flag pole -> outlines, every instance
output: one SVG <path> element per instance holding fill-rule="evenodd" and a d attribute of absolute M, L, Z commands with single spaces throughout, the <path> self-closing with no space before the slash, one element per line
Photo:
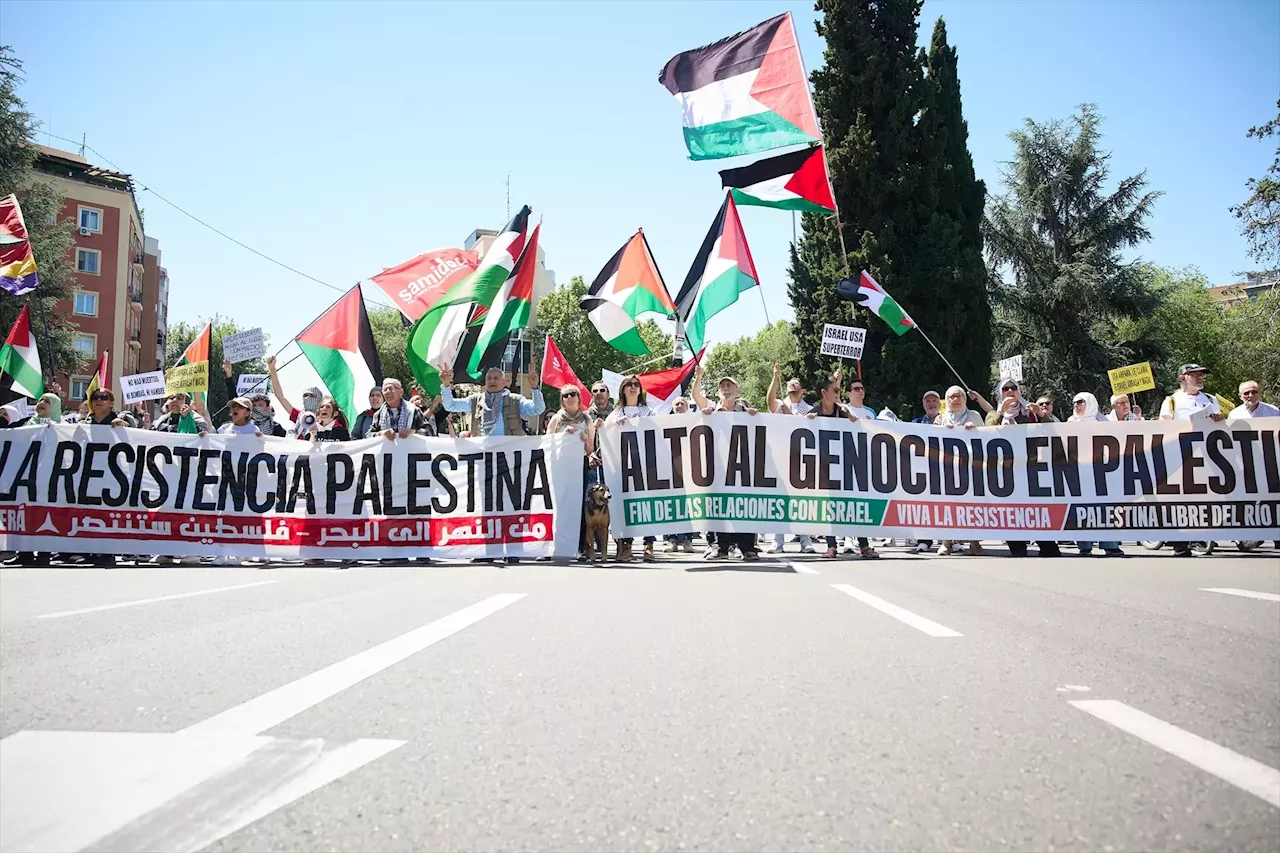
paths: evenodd
<path fill-rule="evenodd" d="M 925 340 L 935 352 L 940 357 L 967 392 L 971 392 L 972 390 L 951 363 L 941 352 L 923 330 L 912 319 L 914 329 L 919 332 Z"/>
<path fill-rule="evenodd" d="M 51 382 L 57 383 L 56 367 L 54 361 L 54 354 L 51 339 L 51 335 L 46 313 L 42 298 L 37 294 L 35 301 L 37 302 L 40 312 L 41 320 L 45 330 L 46 344 L 46 348 L 48 351 L 48 356 Z"/>

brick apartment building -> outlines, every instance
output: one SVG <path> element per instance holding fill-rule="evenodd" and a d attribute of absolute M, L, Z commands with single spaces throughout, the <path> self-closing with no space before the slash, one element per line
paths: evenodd
<path fill-rule="evenodd" d="M 75 236 L 74 257 L 75 269 L 72 299 L 56 304 L 55 311 L 73 321 L 73 344 L 83 360 L 70 371 L 60 369 L 56 377 L 64 392 L 64 404 L 74 410 L 81 400 L 102 350 L 110 351 L 110 387 L 119 393 L 120 377 L 164 368 L 164 338 L 167 332 L 168 276 L 162 265 L 158 241 L 144 236 L 142 219 L 130 176 L 95 166 L 77 154 L 40 146 L 35 169 L 55 183 L 65 200 L 59 218 L 72 220 Z"/>

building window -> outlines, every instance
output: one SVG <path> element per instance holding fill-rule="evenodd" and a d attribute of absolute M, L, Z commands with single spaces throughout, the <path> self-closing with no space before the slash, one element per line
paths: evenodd
<path fill-rule="evenodd" d="M 70 380 L 70 391 L 68 399 L 74 401 L 81 401 L 85 399 L 87 395 L 88 385 L 92 377 L 74 376 Z"/>
<path fill-rule="evenodd" d="M 81 333 L 74 333 L 72 337 L 72 343 L 74 348 L 78 353 L 87 358 L 92 358 L 96 353 L 97 343 L 95 334 Z"/>
<path fill-rule="evenodd" d="M 74 298 L 74 313 L 78 315 L 89 316 L 97 316 L 98 312 L 98 293 L 90 291 L 76 291 Z"/>
<path fill-rule="evenodd" d="M 86 230 L 95 233 L 102 233 L 102 211 L 99 209 L 80 206 L 79 209 L 79 229 Z"/>
<path fill-rule="evenodd" d="M 77 272 L 97 275 L 100 271 L 100 252 L 97 250 L 77 248 L 76 253 L 76 266 Z"/>

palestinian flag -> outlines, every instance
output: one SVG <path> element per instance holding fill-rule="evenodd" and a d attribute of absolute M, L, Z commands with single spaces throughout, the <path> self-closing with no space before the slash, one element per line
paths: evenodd
<path fill-rule="evenodd" d="M 650 353 L 640 335 L 635 323 L 642 314 L 653 313 L 668 317 L 677 312 L 641 229 L 613 256 L 596 277 L 580 304 L 603 339 L 617 350 L 634 355 L 646 355 Z"/>
<path fill-rule="evenodd" d="M 294 339 L 314 368 L 325 388 L 338 404 L 348 421 L 354 419 L 356 413 L 363 410 L 367 392 L 382 381 L 382 371 L 369 319 L 358 284 Z"/>
<path fill-rule="evenodd" d="M 512 273 L 506 280 L 484 316 L 480 331 L 467 363 L 467 373 L 476 377 L 484 357 L 491 347 L 504 347 L 510 333 L 526 327 L 530 317 L 534 280 L 537 268 L 537 258 L 540 223 L 534 230 L 513 268 Z"/>
<path fill-rule="evenodd" d="M 755 153 L 792 145 L 820 142 L 821 138 L 790 13 L 785 13 L 746 31 L 673 57 L 660 72 L 659 80 L 676 98 L 682 107 L 685 143 L 693 160 L 715 159 Z"/>
<path fill-rule="evenodd" d="M 494 240 L 477 269 L 452 287 L 442 296 L 416 321 L 409 334 L 406 355 L 413 376 L 428 394 L 436 395 L 440 391 L 440 366 L 452 366 L 457 369 L 456 360 L 461 346 L 468 341 L 468 328 L 480 320 L 480 314 L 472 307 L 488 308 L 512 272 L 525 244 L 531 208 L 524 206 Z"/>
<path fill-rule="evenodd" d="M 175 365 L 166 372 L 166 394 L 182 393 L 195 394 L 208 392 L 211 327 L 211 321 L 194 338 Z"/>
<path fill-rule="evenodd" d="M 0 287 L 12 295 L 21 295 L 37 288 L 39 282 L 36 264 L 19 204 L 15 194 L 11 193 L 0 200 Z"/>
<path fill-rule="evenodd" d="M 109 373 L 108 366 L 109 362 L 108 351 L 103 350 L 98 365 L 86 389 L 85 400 L 90 400 L 94 392 L 101 388 L 109 388 Z"/>
<path fill-rule="evenodd" d="M 860 275 L 856 300 L 863 307 L 871 311 L 883 320 L 900 336 L 916 326 L 910 317 L 882 287 L 864 270 Z"/>
<path fill-rule="evenodd" d="M 744 167 L 721 171 L 722 187 L 731 189 L 731 194 L 737 204 L 760 206 L 833 215 L 835 208 L 823 148 L 818 146 L 765 159 Z"/>
<path fill-rule="evenodd" d="M 38 398 L 44 393 L 43 376 L 35 338 L 30 329 L 29 314 L 29 305 L 23 305 L 14 325 L 0 351 L 0 373 L 9 375 L 12 380 L 11 388 L 14 392 L 30 398 Z"/>
<path fill-rule="evenodd" d="M 726 193 L 726 198 L 701 247 L 676 300 L 679 318 L 684 324 L 687 343 L 692 351 L 702 350 L 706 339 L 706 324 L 710 318 L 738 300 L 739 293 L 758 285 L 758 277 L 732 196 Z"/>

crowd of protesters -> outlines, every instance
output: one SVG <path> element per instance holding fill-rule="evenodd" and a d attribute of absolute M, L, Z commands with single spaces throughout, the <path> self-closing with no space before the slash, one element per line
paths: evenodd
<path fill-rule="evenodd" d="M 535 368 L 524 379 L 529 398 L 510 389 L 506 372 L 495 368 L 486 372 L 481 386 L 465 396 L 454 396 L 452 372 L 442 371 L 440 394 L 434 397 L 417 388 L 408 398 L 400 380 L 389 377 L 368 392 L 368 407 L 350 422 L 333 397 L 314 386 L 302 390 L 300 409 L 285 396 L 273 356 L 267 360 L 271 390 L 294 429 L 277 421 L 271 398 L 262 390 L 239 396 L 229 361 L 223 364 L 228 401 L 223 422 L 214 430 L 201 394 L 169 394 L 154 422 L 149 413 L 122 410 L 110 388 L 97 388 L 75 413 L 64 414 L 57 383 L 32 406 L 23 400 L 0 407 L 0 428 L 57 423 L 83 423 L 178 433 L 288 437 L 317 442 L 337 442 L 382 436 L 389 441 L 414 435 L 480 437 L 534 434 L 529 422 L 547 411 Z M 546 434 L 578 434 L 585 445 L 584 490 L 603 481 L 599 436 L 601 427 L 669 414 L 737 412 L 755 416 L 762 411 L 741 398 L 738 381 L 728 375 L 717 380 L 715 401 L 705 396 L 703 367 L 699 364 L 688 398 L 680 397 L 661 409 L 652 406 L 637 374 L 621 378 L 616 401 L 607 382 L 594 382 L 587 402 L 576 384 L 559 388 L 560 408 L 544 420 Z M 1005 375 L 993 386 L 994 405 L 977 392 L 953 385 L 943 395 L 932 389 L 922 395 L 923 414 L 911 422 L 965 430 L 1020 424 L 1059 423 L 1052 394 L 1026 396 L 1018 381 Z M 898 419 L 887 407 L 878 413 L 866 404 L 867 384 L 860 376 L 845 386 L 840 370 L 825 380 L 809 400 L 801 380 L 790 378 L 782 392 L 780 365 L 775 365 L 762 410 L 772 414 L 862 421 Z M 1280 416 L 1280 409 L 1262 400 L 1259 383 L 1251 380 L 1239 384 L 1240 405 L 1224 415 L 1216 398 L 1203 392 L 1207 367 L 1186 363 L 1179 370 L 1179 389 L 1164 399 L 1155 418 L 1166 420 L 1206 417 L 1215 421 Z M 1107 414 L 1091 392 L 1075 394 L 1066 423 L 1142 420 L 1142 410 L 1123 394 L 1110 396 Z M 758 535 L 740 533 L 707 533 L 705 560 L 726 560 L 736 552 L 745 561 L 759 560 Z M 980 542 L 961 543 L 945 540 L 936 544 L 938 556 L 987 554 Z M 881 556 L 866 537 L 845 538 L 843 552 L 871 560 Z M 1074 542 L 1079 554 L 1091 554 L 1095 543 L 1105 556 L 1124 556 L 1118 541 Z M 667 536 L 670 551 L 692 551 L 693 533 Z M 633 560 L 633 539 L 616 539 L 617 561 Z M 1061 556 L 1059 541 L 1037 541 L 1039 556 Z M 840 551 L 838 537 L 825 535 L 823 557 L 835 558 Z M 646 536 L 641 559 L 655 561 L 656 536 Z M 932 540 L 905 540 L 915 554 L 934 550 Z M 1010 556 L 1027 556 L 1029 542 L 1008 541 Z M 787 536 L 775 533 L 768 553 L 784 553 Z M 815 553 L 811 535 L 797 535 L 800 553 Z M 1193 555 L 1189 542 L 1172 543 L 1176 556 Z M 462 429 L 451 415 L 469 415 L 469 429 Z"/>

